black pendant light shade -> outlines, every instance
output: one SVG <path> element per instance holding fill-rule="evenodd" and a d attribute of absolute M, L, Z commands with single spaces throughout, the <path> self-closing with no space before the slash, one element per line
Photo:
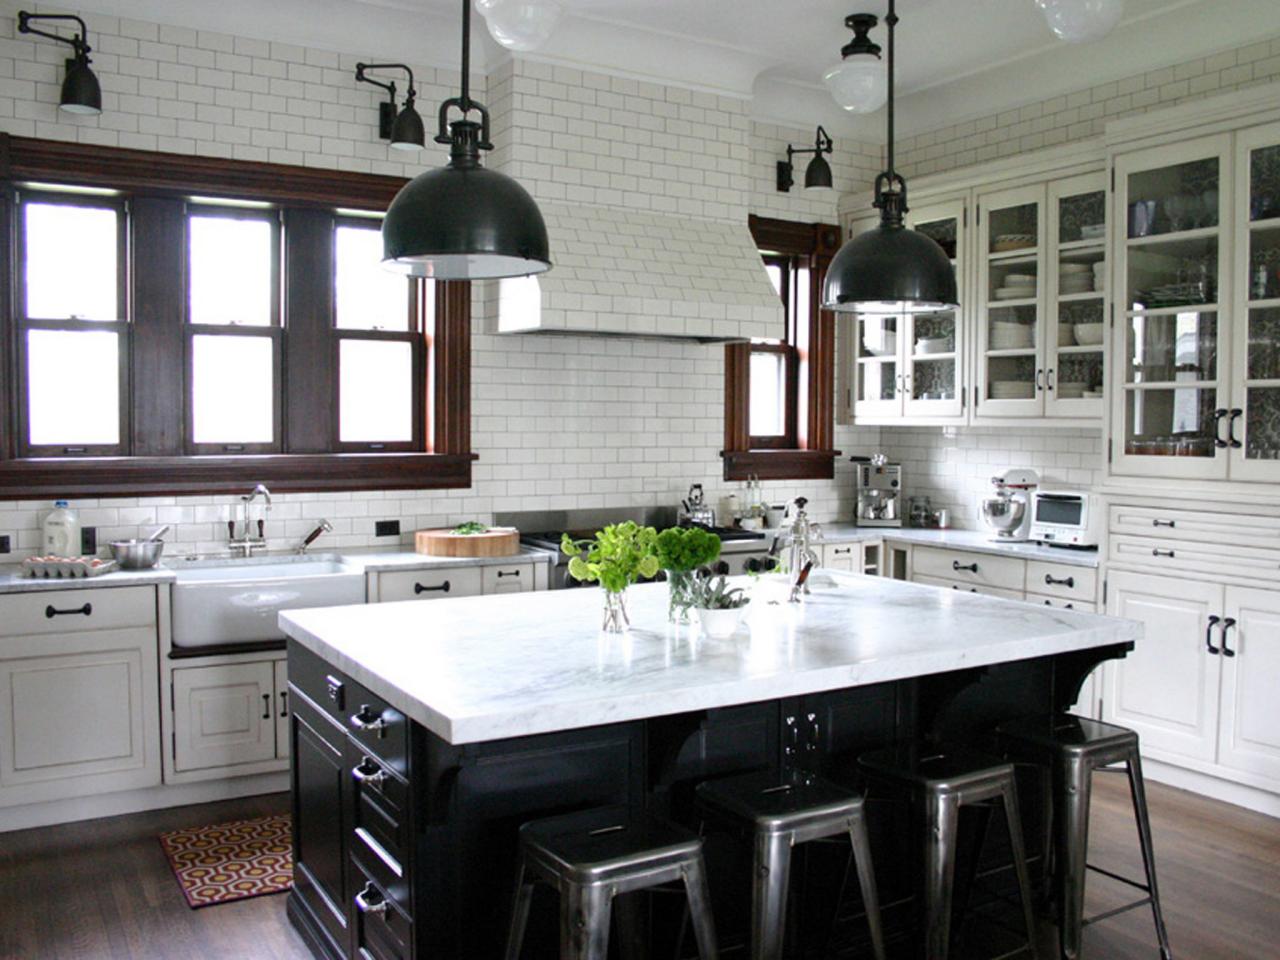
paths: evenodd
<path fill-rule="evenodd" d="M 949 257 L 933 239 L 904 227 L 904 215 L 908 210 L 906 181 L 894 170 L 894 28 L 898 20 L 891 0 L 886 20 L 888 34 L 887 169 L 876 177 L 874 204 L 881 212 L 881 224 L 847 241 L 833 258 L 824 281 L 822 301 L 825 308 L 840 312 L 895 314 L 929 312 L 957 307 L 958 295 L 954 269 Z"/>
<path fill-rule="evenodd" d="M 91 49 L 87 42 L 87 26 L 79 16 L 72 14 L 36 14 L 21 10 L 18 15 L 18 32 L 40 36 L 70 45 L 74 51 L 74 56 L 66 60 L 66 72 L 61 89 L 59 108 L 66 112 L 81 115 L 95 115 L 102 113 L 102 99 L 99 81 L 90 67 L 91 60 L 89 56 Z M 73 21 L 80 31 L 71 38 L 33 27 L 31 23 L 43 21 Z"/>
<path fill-rule="evenodd" d="M 533 197 L 514 179 L 482 166 L 481 151 L 491 150 L 489 114 L 484 106 L 469 97 L 470 0 L 462 0 L 463 16 L 461 95 L 440 104 L 436 142 L 451 146 L 448 165 L 417 175 L 396 194 L 382 222 L 384 266 L 415 276 L 445 280 L 486 279 L 522 276 L 544 272 L 552 267 L 546 225 Z M 449 108 L 456 107 L 463 117 L 448 122 Z M 472 113 L 480 114 L 480 123 L 466 118 Z"/>

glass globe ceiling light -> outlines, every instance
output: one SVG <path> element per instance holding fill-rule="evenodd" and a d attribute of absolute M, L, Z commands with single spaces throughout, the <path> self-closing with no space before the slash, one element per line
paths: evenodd
<path fill-rule="evenodd" d="M 413 276 L 445 280 L 486 279 L 525 276 L 550 270 L 549 243 L 545 223 L 536 202 L 517 181 L 501 173 L 482 167 L 480 151 L 491 150 L 489 111 L 469 96 L 471 0 L 462 0 L 461 94 L 440 104 L 435 142 L 451 146 L 448 165 L 422 173 L 401 188 L 391 203 L 382 222 L 383 265 Z M 449 123 L 449 108 L 456 108 L 462 116 Z M 468 118 L 474 113 L 480 116 L 479 122 Z"/>
<path fill-rule="evenodd" d="M 948 256 L 933 239 L 904 227 L 904 215 L 908 211 L 906 181 L 894 169 L 894 30 L 897 20 L 894 0 L 890 0 L 885 20 L 888 30 L 887 87 L 887 127 L 886 170 L 876 177 L 874 206 L 881 211 L 881 224 L 845 242 L 831 262 L 823 286 L 822 304 L 831 311 L 859 313 L 922 313 L 954 308 L 958 305 L 955 272 Z"/>
<path fill-rule="evenodd" d="M 1036 0 L 1036 4 L 1042 11 L 1051 30 L 1057 38 L 1066 42 L 1079 43 L 1101 39 L 1115 27 L 1123 13 L 1123 0 Z"/>
<path fill-rule="evenodd" d="M 887 96 L 887 80 L 885 67 L 880 58 L 881 48 L 869 39 L 868 32 L 878 24 L 878 18 L 871 14 L 853 14 L 846 18 L 845 25 L 855 32 L 854 38 L 841 49 L 842 61 L 829 69 L 824 75 L 823 79 L 836 102 L 846 110 L 859 114 L 875 112 L 884 104 Z"/>
<path fill-rule="evenodd" d="M 559 0 L 475 0 L 477 9 L 485 19 L 488 30 L 493 39 L 505 48 L 517 51 L 529 51 L 539 48 L 549 39 L 557 24 L 563 9 Z"/>

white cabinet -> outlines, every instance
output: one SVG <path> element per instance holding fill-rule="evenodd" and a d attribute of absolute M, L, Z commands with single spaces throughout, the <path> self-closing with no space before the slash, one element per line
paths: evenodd
<path fill-rule="evenodd" d="M 443 569 L 430 569 L 384 572 L 378 573 L 376 592 L 370 592 L 380 603 L 404 600 L 438 600 L 464 596 L 479 595 L 482 591 L 481 569 L 477 567 L 451 567 Z"/>
<path fill-rule="evenodd" d="M 1247 775 L 1261 777 L 1280 786 L 1280 593 L 1227 586 L 1224 609 L 1225 617 L 1221 633 L 1222 695 L 1218 762 L 1224 766 Z"/>
<path fill-rule="evenodd" d="M 160 783 L 159 718 L 155 587 L 135 587 L 29 593 L 0 598 L 0 618 L 13 632 L 0 640 L 0 806 L 9 806 L 152 786 Z"/>
<path fill-rule="evenodd" d="M 172 673 L 174 770 L 178 773 L 216 769 L 234 773 L 234 768 L 288 757 L 287 714 L 287 680 L 284 660 L 266 660 L 253 662 L 236 662 L 173 669 Z"/>
<path fill-rule="evenodd" d="M 494 594 L 517 593 L 532 591 L 535 587 L 534 580 L 534 564 L 530 563 L 491 564 L 481 568 L 482 594 Z"/>
<path fill-rule="evenodd" d="M 822 565 L 827 568 L 856 573 L 864 572 L 863 559 L 863 543 L 833 543 L 822 546 Z"/>

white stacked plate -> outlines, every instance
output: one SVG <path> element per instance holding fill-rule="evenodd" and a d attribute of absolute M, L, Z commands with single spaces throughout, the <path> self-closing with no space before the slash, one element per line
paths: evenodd
<path fill-rule="evenodd" d="M 1071 274 L 1085 274 L 1091 272 L 1092 266 L 1086 263 L 1064 262 L 1059 264 L 1059 271 L 1060 275 L 1065 276 Z"/>
<path fill-rule="evenodd" d="M 1094 240 L 1103 238 L 1105 234 L 1105 224 L 1090 224 L 1081 227 L 1081 238 L 1084 240 Z"/>
<path fill-rule="evenodd" d="M 916 341 L 916 355 L 924 355 L 946 353 L 951 352 L 951 342 L 949 338 L 945 337 L 938 338 L 922 338 Z"/>
<path fill-rule="evenodd" d="M 1086 274 L 1070 274 L 1061 276 L 1059 284 L 1059 293 L 1064 294 L 1072 294 L 1088 292 L 1093 292 L 1095 288 L 1094 279 L 1091 273 Z"/>
<path fill-rule="evenodd" d="M 1057 394 L 1060 399 L 1078 399 L 1083 397 L 1087 384 L 1083 382 L 1062 381 L 1057 384 L 1056 389 Z"/>
<path fill-rule="evenodd" d="M 1026 349 L 1034 347 L 1034 327 L 1028 324 L 1014 323 L 1002 321 L 993 321 L 991 325 L 989 349 L 995 350 Z"/>
<path fill-rule="evenodd" d="M 1057 345 L 1061 347 L 1064 346 L 1071 346 L 1075 344 L 1073 324 L 1060 321 L 1057 329 L 1058 333 Z"/>
<path fill-rule="evenodd" d="M 1028 381 L 1010 380 L 995 380 L 990 383 L 990 398 L 994 400 L 1009 400 L 1030 399 L 1034 398 L 1035 390 L 1034 384 Z"/>

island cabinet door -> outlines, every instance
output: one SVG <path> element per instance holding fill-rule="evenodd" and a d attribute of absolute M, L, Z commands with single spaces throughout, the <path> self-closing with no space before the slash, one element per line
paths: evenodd
<path fill-rule="evenodd" d="M 1216 755 L 1221 656 L 1219 652 L 1217 623 L 1223 611 L 1224 588 L 1214 584 L 1116 571 L 1110 575 L 1107 614 L 1140 621 L 1146 632 L 1129 655 L 1107 666 L 1104 718 L 1139 732 L 1144 753 L 1213 763 Z"/>
<path fill-rule="evenodd" d="M 318 930 L 328 939 L 333 955 L 348 956 L 349 923 L 354 885 L 349 885 L 349 841 L 351 834 L 351 773 L 344 761 L 345 731 L 316 709 L 296 686 L 290 685 L 290 719 L 294 876 L 293 894 Z"/>
<path fill-rule="evenodd" d="M 1227 587 L 1222 634 L 1223 699 L 1218 762 L 1251 778 L 1261 778 L 1262 785 L 1274 790 L 1280 787 L 1280 621 L 1280 592 Z"/>
<path fill-rule="evenodd" d="M 860 753 L 883 745 L 897 738 L 898 697 L 896 684 L 879 684 L 808 695 L 783 701 L 782 740 L 784 762 L 792 761 L 840 780 L 847 779 Z"/>

